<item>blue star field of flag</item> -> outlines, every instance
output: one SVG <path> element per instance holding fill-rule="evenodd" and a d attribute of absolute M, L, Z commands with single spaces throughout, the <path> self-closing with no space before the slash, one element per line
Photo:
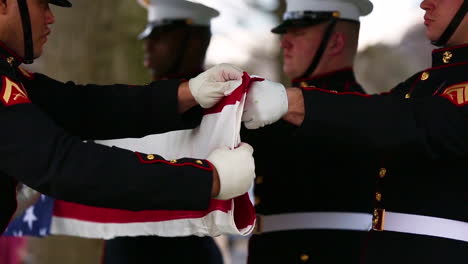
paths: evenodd
<path fill-rule="evenodd" d="M 40 199 L 33 205 L 26 209 L 26 211 L 21 215 L 15 218 L 9 225 L 3 235 L 4 236 L 12 236 L 16 237 L 27 236 L 42 237 L 46 236 L 50 234 L 50 228 L 51 224 L 54 201 L 53 199 L 44 195 L 41 195 Z"/>

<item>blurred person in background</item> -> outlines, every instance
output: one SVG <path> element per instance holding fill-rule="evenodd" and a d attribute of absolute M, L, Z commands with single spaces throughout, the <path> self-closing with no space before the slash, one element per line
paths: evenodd
<path fill-rule="evenodd" d="M 363 184 L 353 179 L 352 175 L 359 173 L 371 178 L 373 173 L 364 156 L 353 156 L 327 149 L 320 151 L 304 147 L 304 138 L 296 133 L 296 127 L 284 120 L 262 129 L 247 132 L 243 139 L 256 146 L 256 165 L 257 177 L 255 186 L 256 208 L 259 213 L 257 231 L 249 241 L 249 263 L 335 263 L 341 260 L 345 263 L 358 263 L 360 256 L 360 250 L 368 232 L 356 231 L 350 218 L 370 217 L 373 208 L 371 203 L 366 203 L 372 196 L 372 183 Z M 369 14 L 374 7 L 369 0 L 288 0 L 283 22 L 271 31 L 276 34 L 281 34 L 281 46 L 283 53 L 283 71 L 292 81 L 292 86 L 306 90 L 317 87 L 333 93 L 364 93 L 362 87 L 356 82 L 353 65 L 357 50 L 360 26 L 359 18 Z M 244 115 L 247 128 L 256 122 Z M 333 179 L 344 186 L 329 184 L 328 179 Z M 271 148 L 271 142 L 275 142 L 275 152 Z M 347 195 L 355 198 L 351 199 L 341 199 Z M 348 109 L 339 109 L 344 113 Z"/>
<path fill-rule="evenodd" d="M 98 145 L 91 142 L 83 143 L 84 139 L 103 139 L 136 137 L 196 126 L 201 118 L 202 111 L 194 109 L 199 105 L 208 108 L 216 104 L 224 95 L 226 91 L 238 87 L 243 71 L 233 66 L 225 65 L 217 66 L 185 82 L 178 80 L 159 81 L 143 86 L 113 85 L 78 85 L 72 82 L 62 83 L 41 74 L 28 72 L 18 67 L 23 63 L 31 63 L 41 55 L 55 18 L 48 4 L 71 8 L 71 3 L 66 0 L 5 0 L 0 3 L 0 72 L 2 85 L 0 105 L 1 119 L 9 127 L 1 131 L 0 192 L 3 206 L 0 212 L 0 233 L 4 230 L 16 209 L 16 185 L 21 182 L 43 193 L 59 199 L 88 205 L 137 211 L 151 209 L 201 210 L 207 208 L 211 197 L 227 199 L 246 193 L 254 176 L 254 167 L 251 147 L 245 144 L 234 150 L 217 150 L 205 160 L 186 158 L 171 163 L 156 155 L 144 155 L 121 149 Z M 193 110 L 199 111 L 198 118 L 185 120 L 184 114 Z M 237 161 L 236 172 L 232 171 L 233 159 Z M 240 179 L 231 184 L 225 184 L 228 179 Z"/>
<path fill-rule="evenodd" d="M 283 118 L 297 127 L 296 134 L 301 136 L 303 147 L 316 151 L 331 149 L 337 153 L 347 153 L 351 156 L 374 155 L 376 159 L 367 162 L 380 167 L 372 177 L 365 172 L 343 175 L 339 178 L 310 174 L 310 178 L 327 183 L 335 189 L 345 189 L 347 182 L 341 180 L 344 176 L 363 187 L 373 185 L 366 200 L 361 201 L 362 206 L 373 204 L 372 217 L 360 219 L 348 217 L 346 223 L 360 224 L 359 230 L 368 231 L 368 241 L 362 252 L 361 263 L 464 263 L 468 261 L 468 214 L 465 208 L 467 203 L 468 171 L 468 37 L 468 0 L 423 0 L 419 6 L 425 11 L 424 20 L 427 38 L 436 46 L 440 47 L 432 52 L 432 67 L 419 72 L 397 86 L 388 93 L 373 96 L 357 93 L 334 93 L 317 88 L 309 89 L 287 88 L 289 111 Z M 281 108 L 284 98 L 279 94 L 274 96 L 272 91 L 251 92 L 250 100 L 258 103 L 246 105 L 246 113 L 260 125 L 268 124 L 277 119 L 276 114 L 267 119 L 268 113 L 262 105 L 274 105 Z M 321 200 L 338 199 L 345 203 L 355 200 L 368 190 L 355 190 L 341 193 L 330 193 Z M 324 218 L 323 226 L 331 223 L 330 219 Z M 319 251 L 309 257 L 312 262 Z M 301 197 L 297 197 L 296 203 L 301 202 Z M 268 96 L 268 102 L 261 99 Z"/>
<path fill-rule="evenodd" d="M 148 9 L 148 24 L 138 38 L 144 42 L 144 65 L 150 72 L 153 81 L 176 78 L 181 79 L 188 79 L 196 76 L 203 71 L 205 56 L 211 37 L 210 22 L 212 18 L 218 16 L 218 11 L 203 5 L 183 0 L 157 0 L 145 1 L 141 0 L 138 2 Z M 170 238 L 150 236 L 143 237 L 121 237 L 106 241 L 104 253 L 104 263 L 109 264 L 158 263 L 197 263 L 216 264 L 223 263 L 222 255 L 213 238 L 192 236 L 188 237 L 178 237 Z"/>
<path fill-rule="evenodd" d="M 27 239 L 23 237 L 8 237 L 0 236 L 0 263 L 5 264 L 18 264 L 23 263 L 24 255 L 25 255 Z"/>

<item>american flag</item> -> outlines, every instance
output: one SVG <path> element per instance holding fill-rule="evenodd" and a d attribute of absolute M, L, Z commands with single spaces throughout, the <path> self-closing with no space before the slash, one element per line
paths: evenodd
<path fill-rule="evenodd" d="M 155 210 L 135 212 L 105 208 L 93 207 L 56 200 L 43 196 L 38 203 L 31 207 L 21 216 L 16 219 L 7 229 L 7 235 L 20 236 L 28 235 L 37 236 L 45 236 L 49 234 L 77 236 L 82 237 L 108 239 L 120 236 L 134 236 L 153 235 L 169 237 L 194 235 L 203 236 L 217 236 L 223 234 L 248 235 L 253 231 L 256 219 L 253 205 L 248 193 L 233 199 L 225 201 L 212 199 L 207 210 L 199 211 L 175 211 Z M 241 118 L 246 94 L 250 85 L 260 85 L 262 78 L 252 78 L 244 73 L 242 84 L 230 95 L 226 97 L 214 107 L 205 111 L 200 127 L 190 130 L 175 131 L 159 135 L 153 135 L 138 139 L 126 139 L 102 141 L 96 143 L 124 148 L 135 151 L 146 153 L 152 153 L 157 148 L 158 154 L 168 159 L 177 159 L 181 157 L 207 157 L 212 150 L 221 146 L 236 147 L 240 142 L 240 134 Z"/>
<path fill-rule="evenodd" d="M 34 205 L 29 207 L 25 212 L 14 219 L 7 228 L 3 235 L 6 236 L 16 236 L 14 237 L 29 236 L 42 237 L 46 236 L 50 234 L 50 229 L 51 225 L 53 208 L 54 204 L 54 199 L 51 198 L 44 195 L 41 195 L 39 199 Z"/>

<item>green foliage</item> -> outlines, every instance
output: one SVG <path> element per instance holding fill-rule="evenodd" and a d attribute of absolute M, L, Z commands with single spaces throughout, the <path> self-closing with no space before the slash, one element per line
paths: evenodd
<path fill-rule="evenodd" d="M 125 1 L 103 0 L 97 1 L 81 0 L 75 1 L 72 9 L 54 8 L 56 19 L 56 24 L 52 26 L 53 32 L 45 48 L 44 56 L 37 63 L 37 69 L 61 80 L 75 80 L 79 82 L 110 83 L 143 83 L 150 79 L 142 64 L 143 55 L 142 44 L 136 37 L 146 24 L 146 11 L 134 1 Z"/>

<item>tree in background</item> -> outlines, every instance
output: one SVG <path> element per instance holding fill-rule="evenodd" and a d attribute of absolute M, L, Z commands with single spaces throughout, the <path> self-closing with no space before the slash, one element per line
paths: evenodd
<path fill-rule="evenodd" d="M 58 8 L 53 10 L 56 16 L 56 23 L 52 27 L 52 33 L 44 53 L 34 66 L 39 70 L 60 80 L 75 80 L 79 82 L 107 83 L 112 82 L 128 83 L 139 82 L 148 78 L 141 59 L 143 55 L 141 44 L 137 39 L 138 32 L 142 30 L 146 23 L 146 12 L 134 1 L 123 1 L 103 0 L 97 1 L 87 0 L 73 1 L 73 9 L 62 9 Z"/>

